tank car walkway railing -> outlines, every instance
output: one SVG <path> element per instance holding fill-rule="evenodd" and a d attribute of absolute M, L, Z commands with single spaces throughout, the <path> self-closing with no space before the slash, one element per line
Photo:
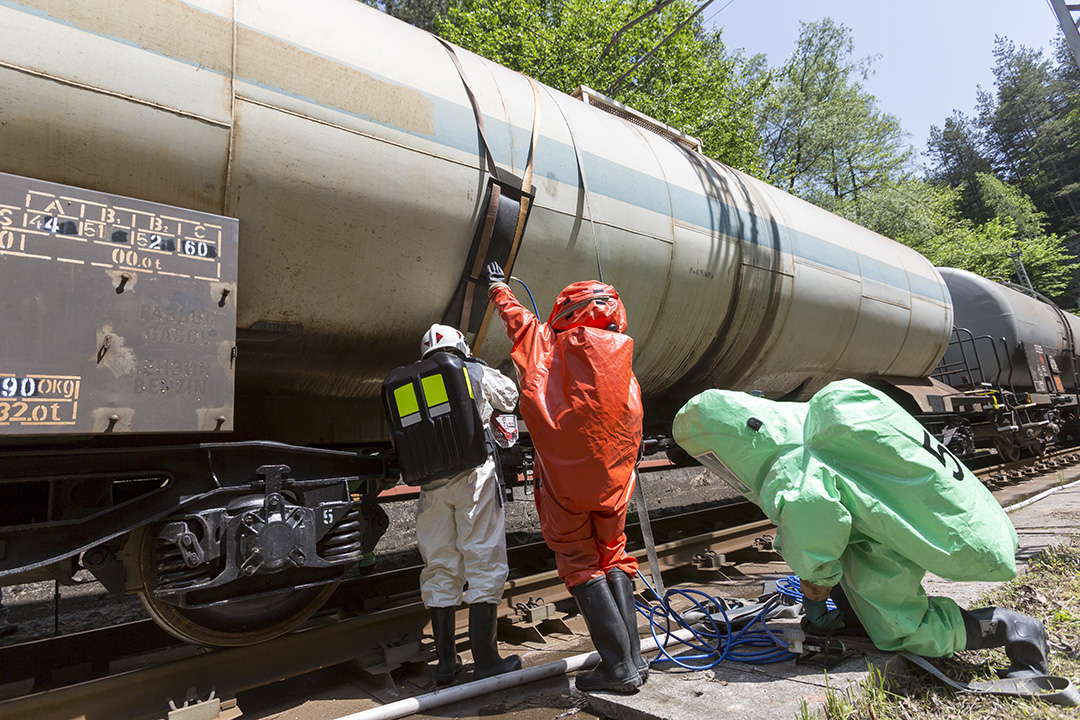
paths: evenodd
<path fill-rule="evenodd" d="M 988 335 L 976 336 L 965 328 L 954 328 L 952 332 L 953 339 L 949 343 L 949 349 L 955 348 L 960 353 L 960 359 L 947 363 L 944 358 L 929 376 L 957 389 L 978 391 L 988 387 L 1001 388 L 1003 373 L 1008 381 L 1009 391 L 1015 396 L 1015 391 L 1012 380 L 1014 368 L 1011 354 L 1004 338 L 998 338 L 1002 346 L 1002 355 L 999 354 L 995 339 Z M 989 345 L 989 350 L 993 355 L 994 363 L 998 370 L 994 378 L 987 378 L 983 369 L 985 366 L 979 348 L 980 341 Z M 1004 355 L 1005 363 L 1001 362 Z"/>
<path fill-rule="evenodd" d="M 954 328 L 952 332 L 953 339 L 949 343 L 945 356 L 929 376 L 955 388 L 975 387 L 986 382 L 974 336 L 969 330 L 962 328 Z M 945 358 L 954 347 L 960 353 L 960 359 L 948 363 Z M 953 379 L 954 374 L 958 376 L 957 380 Z M 978 382 L 974 379 L 977 372 Z M 969 360 L 969 350 L 971 355 Z"/>

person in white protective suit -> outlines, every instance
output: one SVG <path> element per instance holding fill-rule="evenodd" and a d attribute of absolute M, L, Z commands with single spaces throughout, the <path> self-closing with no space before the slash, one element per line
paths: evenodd
<path fill-rule="evenodd" d="M 474 658 L 474 680 L 520 669 L 520 656 L 500 657 L 496 645 L 496 614 L 508 573 L 503 502 L 494 456 L 489 452 L 485 461 L 476 468 L 422 486 L 417 507 L 417 539 L 424 566 L 420 576 L 422 600 L 430 611 L 437 658 L 436 682 L 440 685 L 450 684 L 460 667 L 455 652 L 455 612 L 463 597 L 463 585 L 469 583 L 463 599 L 469 606 L 469 635 Z M 452 327 L 434 324 L 421 341 L 421 359 L 439 351 L 456 353 L 465 361 L 470 377 L 481 375 L 480 391 L 474 395 L 482 422 L 487 426 L 494 409 L 510 413 L 515 407 L 519 396 L 515 384 L 500 372 L 473 358 L 462 333 Z"/>

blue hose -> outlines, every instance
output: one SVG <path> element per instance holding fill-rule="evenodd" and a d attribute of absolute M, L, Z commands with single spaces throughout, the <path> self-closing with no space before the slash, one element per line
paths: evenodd
<path fill-rule="evenodd" d="M 527 285 L 517 277 L 511 276 L 510 279 L 519 283 L 526 291 L 532 304 L 534 311 L 534 315 L 539 316 L 539 315 L 535 301 Z"/>
<path fill-rule="evenodd" d="M 794 657 L 787 645 L 765 624 L 766 615 L 782 600 L 779 594 L 769 599 L 751 621 L 733 635 L 731 623 L 721 602 L 714 597 L 697 590 L 670 589 L 657 605 L 638 604 L 637 609 L 650 621 L 650 631 L 657 644 L 658 654 L 649 663 L 670 662 L 686 669 L 701 670 L 714 668 L 725 660 L 754 664 L 767 664 L 785 661 Z M 686 599 L 706 617 L 711 628 L 697 629 L 690 626 L 670 604 L 676 596 Z M 686 645 L 696 652 L 681 655 L 677 658 L 671 655 L 666 647 L 672 639 L 672 621 L 677 625 L 693 634 L 693 639 L 675 641 Z M 723 634 L 707 606 L 719 608 L 724 620 Z M 643 576 L 646 584 L 655 596 L 655 590 Z"/>

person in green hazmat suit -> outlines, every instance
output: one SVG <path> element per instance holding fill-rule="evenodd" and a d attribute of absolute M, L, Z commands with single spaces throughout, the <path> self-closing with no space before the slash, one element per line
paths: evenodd
<path fill-rule="evenodd" d="M 963 610 L 950 598 L 927 596 L 920 582 L 927 571 L 952 580 L 1004 581 L 1015 577 L 1016 533 L 1007 515 L 978 479 L 907 412 L 881 392 L 851 379 L 828 384 L 807 403 L 777 402 L 739 392 L 708 390 L 690 400 L 675 417 L 672 434 L 680 446 L 761 508 L 777 528 L 775 546 L 800 579 L 804 598 L 804 626 L 810 633 L 823 634 L 860 624 L 878 648 L 933 657 L 947 656 L 958 650 L 1004 646 L 1012 666 L 999 672 L 1006 677 L 1047 674 L 1046 635 L 1042 622 L 1002 608 Z M 831 590 L 839 608 L 829 611 L 825 604 Z"/>

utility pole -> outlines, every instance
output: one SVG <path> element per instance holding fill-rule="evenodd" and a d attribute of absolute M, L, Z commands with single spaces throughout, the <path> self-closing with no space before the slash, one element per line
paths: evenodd
<path fill-rule="evenodd" d="M 1080 4 L 1067 4 L 1065 0 L 1050 0 L 1075 61 L 1080 67 L 1080 30 L 1073 13 L 1080 13 Z"/>

